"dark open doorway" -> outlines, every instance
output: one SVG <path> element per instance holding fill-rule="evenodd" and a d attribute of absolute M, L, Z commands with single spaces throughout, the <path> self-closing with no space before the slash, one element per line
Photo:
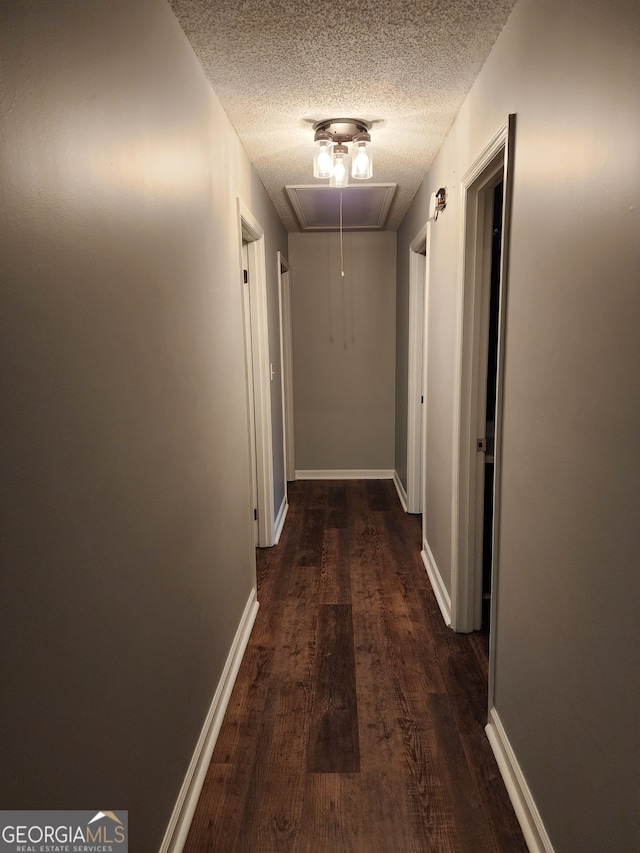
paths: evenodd
<path fill-rule="evenodd" d="M 482 625 L 484 630 L 489 627 L 492 573 L 495 462 L 495 434 L 498 352 L 499 314 L 500 306 L 500 280 L 502 245 L 503 199 L 504 182 L 500 181 L 493 190 L 493 212 L 491 222 L 491 259 L 486 391 L 486 441 L 484 487 L 482 589 Z"/>

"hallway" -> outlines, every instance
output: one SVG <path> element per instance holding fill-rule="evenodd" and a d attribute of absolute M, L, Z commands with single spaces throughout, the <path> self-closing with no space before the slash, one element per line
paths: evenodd
<path fill-rule="evenodd" d="M 289 515 L 278 547 L 257 551 L 259 611 L 220 733 L 184 853 L 283 853 L 287 851 L 379 853 L 519 853 L 527 850 L 485 734 L 487 659 L 486 637 L 481 634 L 459 635 L 445 627 L 420 558 L 419 517 L 404 514 L 391 481 L 300 481 L 289 484 Z"/>

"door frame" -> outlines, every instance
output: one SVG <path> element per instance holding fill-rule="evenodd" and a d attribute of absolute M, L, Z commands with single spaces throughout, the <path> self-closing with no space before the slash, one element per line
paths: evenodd
<path fill-rule="evenodd" d="M 279 303 L 281 338 L 282 392 L 283 422 L 283 441 L 285 496 L 287 496 L 287 482 L 295 480 L 294 410 L 293 399 L 293 354 L 290 268 L 286 257 L 279 250 L 277 254 L 279 293 Z"/>
<path fill-rule="evenodd" d="M 495 628 L 499 551 L 502 416 L 506 304 L 515 127 L 515 115 L 510 116 L 465 173 L 461 182 L 462 248 L 462 274 L 458 300 L 457 355 L 455 370 L 454 439 L 452 505 L 452 572 L 451 607 L 452 628 L 459 632 L 467 632 L 481 628 L 482 582 L 482 554 L 478 554 L 482 521 L 478 489 L 485 484 L 478 470 L 484 463 L 484 453 L 477 448 L 477 427 L 479 406 L 483 407 L 483 376 L 486 388 L 486 360 L 483 368 L 481 355 L 489 332 L 483 327 L 488 321 L 488 304 L 487 253 L 491 250 L 486 238 L 487 197 L 500 180 L 504 181 L 503 199 L 502 249 L 500 267 L 500 308 L 498 328 L 495 441 L 491 625 Z M 490 685 L 493 670 L 490 658 Z"/>
<path fill-rule="evenodd" d="M 275 543 L 274 530 L 274 499 L 273 456 L 271 405 L 267 294 L 264 230 L 246 205 L 238 198 L 238 215 L 240 252 L 243 239 L 247 244 L 249 275 L 252 353 L 254 385 L 255 429 L 258 530 L 258 546 L 269 547 Z"/>
<path fill-rule="evenodd" d="M 424 474 L 423 456 L 425 447 L 423 439 L 423 423 L 426 406 L 426 370 L 427 336 L 426 312 L 428 311 L 430 223 L 426 223 L 410 243 L 409 266 L 408 379 L 407 395 L 408 399 L 407 422 L 407 512 L 412 513 L 422 513 Z"/>
<path fill-rule="evenodd" d="M 254 386 L 251 323 L 251 297 L 247 282 L 242 280 L 242 300 L 243 326 L 245 350 L 245 373 L 249 439 L 248 443 L 250 471 L 250 512 L 253 516 L 252 521 L 253 536 L 252 541 L 254 547 L 258 547 L 259 539 L 259 530 L 257 516 L 257 482 L 255 413 Z M 242 243 L 242 270 L 249 270 L 248 253 L 248 244 L 243 236 Z"/>

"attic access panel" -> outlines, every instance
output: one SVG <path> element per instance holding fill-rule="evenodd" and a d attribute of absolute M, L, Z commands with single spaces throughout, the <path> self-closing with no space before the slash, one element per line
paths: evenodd
<path fill-rule="evenodd" d="M 340 225 L 340 196 L 342 195 L 343 230 L 380 230 L 384 228 L 391 203 L 397 184 L 382 184 L 350 185 L 343 188 L 337 188 L 324 185 L 290 185 L 285 188 L 297 217 L 302 231 L 338 230 Z"/>

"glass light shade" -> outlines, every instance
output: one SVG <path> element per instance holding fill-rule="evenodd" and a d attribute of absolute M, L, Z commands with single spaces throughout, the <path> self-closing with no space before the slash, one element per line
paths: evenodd
<path fill-rule="evenodd" d="M 367 179 L 371 178 L 373 174 L 371 144 L 370 138 L 368 133 L 362 133 L 354 135 L 352 146 L 352 177 L 355 179 Z"/>
<path fill-rule="evenodd" d="M 349 172 L 348 157 L 348 148 L 344 144 L 339 144 L 334 146 L 334 165 L 333 172 L 330 179 L 330 186 L 337 187 L 344 187 L 348 185 Z"/>
<path fill-rule="evenodd" d="M 334 165 L 333 140 L 330 134 L 321 132 L 317 132 L 314 142 L 314 177 L 322 179 L 330 178 L 333 172 Z"/>

